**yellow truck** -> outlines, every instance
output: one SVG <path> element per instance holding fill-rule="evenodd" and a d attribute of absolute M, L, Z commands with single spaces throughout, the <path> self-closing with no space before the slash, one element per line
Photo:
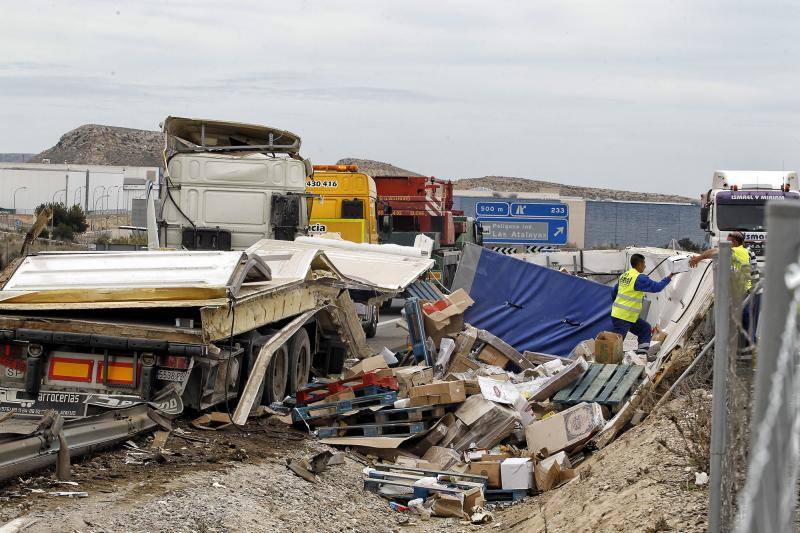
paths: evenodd
<path fill-rule="evenodd" d="M 337 233 L 345 240 L 358 243 L 378 244 L 377 192 L 374 180 L 366 174 L 358 171 L 357 165 L 313 165 L 314 174 L 306 181 L 306 192 L 314 195 L 311 201 L 309 230 L 311 234 Z"/>

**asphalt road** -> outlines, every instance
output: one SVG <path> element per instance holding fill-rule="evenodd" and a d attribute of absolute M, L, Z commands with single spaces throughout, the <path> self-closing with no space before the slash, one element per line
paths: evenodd
<path fill-rule="evenodd" d="M 380 312 L 377 333 L 375 337 L 371 339 L 367 339 L 368 345 L 378 353 L 384 346 L 394 351 L 407 346 L 407 333 L 405 329 L 397 326 L 400 324 L 406 325 L 400 313 L 402 301 L 396 299 L 394 305 L 388 310 L 383 310 Z"/>

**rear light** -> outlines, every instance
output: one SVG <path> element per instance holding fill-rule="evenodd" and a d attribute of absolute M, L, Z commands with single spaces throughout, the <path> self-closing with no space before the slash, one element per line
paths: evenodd
<path fill-rule="evenodd" d="M 134 369 L 132 363 L 114 362 L 109 362 L 106 379 L 104 381 L 104 363 L 98 362 L 96 374 L 96 383 L 105 383 L 111 385 L 134 385 Z"/>
<path fill-rule="evenodd" d="M 783 188 L 784 192 L 789 192 L 790 190 L 790 186 L 787 182 L 787 184 L 784 184 Z"/>
<path fill-rule="evenodd" d="M 18 372 L 25 372 L 26 368 L 26 364 L 23 345 L 14 345 L 7 344 L 3 345 L 0 345 L 0 366 L 6 367 Z"/>
<path fill-rule="evenodd" d="M 738 191 L 738 185 L 733 185 L 732 188 L 733 191 Z"/>
<path fill-rule="evenodd" d="M 90 359 L 80 359 L 57 357 L 50 357 L 48 376 L 49 380 L 83 382 L 88 383 L 92 382 L 92 372 L 94 365 L 94 361 Z"/>

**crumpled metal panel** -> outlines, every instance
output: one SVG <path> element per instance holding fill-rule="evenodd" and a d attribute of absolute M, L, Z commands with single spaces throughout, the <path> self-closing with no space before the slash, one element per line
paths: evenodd
<path fill-rule="evenodd" d="M 434 266 L 434 260 L 421 257 L 411 257 L 364 250 L 348 250 L 329 245 L 263 239 L 250 247 L 246 252 L 260 255 L 270 267 L 274 279 L 298 272 L 302 269 L 297 263 L 297 270 L 291 271 L 288 267 L 301 256 L 310 264 L 311 256 L 307 255 L 309 251 L 322 252 L 324 256 L 345 278 L 381 289 L 392 291 L 401 291 Z M 280 266 L 279 259 L 287 262 Z"/>
<path fill-rule="evenodd" d="M 105 289 L 179 287 L 227 287 L 237 267 L 246 257 L 242 252 L 234 251 L 132 251 L 128 252 L 79 252 L 44 254 L 26 257 L 5 285 L 2 291 L 39 291 L 65 289 Z"/>

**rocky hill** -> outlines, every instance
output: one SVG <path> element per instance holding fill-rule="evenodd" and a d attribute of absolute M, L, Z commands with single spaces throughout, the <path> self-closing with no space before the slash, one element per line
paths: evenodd
<path fill-rule="evenodd" d="M 32 157 L 32 161 L 37 162 L 43 159 L 49 159 L 54 164 L 68 163 L 131 166 L 162 166 L 163 136 L 162 132 L 91 124 L 87 124 L 70 131 L 63 135 L 56 145 Z"/>
<path fill-rule="evenodd" d="M 677 195 L 637 192 L 562 184 L 554 182 L 515 177 L 491 176 L 473 178 L 453 179 L 456 190 L 486 189 L 494 191 L 515 192 L 530 192 L 555 193 L 565 196 L 571 196 L 592 199 L 657 202 L 689 202 L 696 203 L 696 200 Z M 424 175 L 401 168 L 388 163 L 366 159 L 345 158 L 338 160 L 338 164 L 357 164 L 359 169 L 370 175 L 398 175 L 417 176 Z"/>
<path fill-rule="evenodd" d="M 0 153 L 0 163 L 20 163 L 29 161 L 34 154 L 26 153 Z"/>
<path fill-rule="evenodd" d="M 356 164 L 360 170 L 371 176 L 389 175 L 396 176 L 420 176 L 422 175 L 396 166 L 391 164 L 373 160 L 354 158 L 346 158 L 338 160 L 337 164 Z"/>
<path fill-rule="evenodd" d="M 485 176 L 478 178 L 466 178 L 455 180 L 455 189 L 464 190 L 483 188 L 496 191 L 523 192 L 553 192 L 558 193 L 562 196 L 571 196 L 589 199 L 597 199 L 631 201 L 660 202 L 686 202 L 697 203 L 697 200 L 678 195 L 638 192 L 563 184 L 554 182 L 515 177 L 493 176 Z"/>

